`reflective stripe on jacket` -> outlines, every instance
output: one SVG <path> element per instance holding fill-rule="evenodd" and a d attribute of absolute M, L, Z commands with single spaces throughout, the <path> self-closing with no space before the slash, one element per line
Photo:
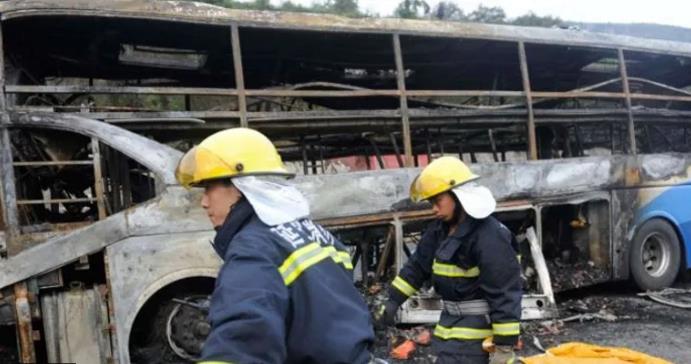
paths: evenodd
<path fill-rule="evenodd" d="M 490 308 L 489 319 L 483 317 L 463 318 L 443 312 L 434 334 L 441 340 L 479 340 L 492 335 L 496 344 L 515 344 L 520 333 L 521 302 L 522 294 L 521 268 L 517 258 L 518 245 L 510 231 L 492 216 L 479 220 L 469 218 L 460 224 L 452 235 L 448 237 L 448 226 L 440 221 L 433 222 L 424 233 L 414 253 L 392 283 L 389 293 L 391 299 L 400 304 L 420 289 L 425 282 L 431 280 L 436 292 L 446 301 L 463 301 L 479 299 L 487 300 Z"/>
<path fill-rule="evenodd" d="M 369 349 L 374 339 L 369 312 L 362 297 L 353 284 L 350 256 L 343 245 L 329 232 L 308 218 L 276 226 L 267 226 L 258 219 L 248 202 L 241 200 L 235 207 L 214 240 L 214 247 L 225 260 L 218 275 L 209 313 L 211 331 L 203 349 L 202 362 L 261 363 L 367 363 L 370 359 Z"/>

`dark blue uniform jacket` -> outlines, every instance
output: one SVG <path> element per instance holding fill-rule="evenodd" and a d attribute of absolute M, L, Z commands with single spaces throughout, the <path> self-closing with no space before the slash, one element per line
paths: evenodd
<path fill-rule="evenodd" d="M 214 241 L 214 247 L 224 262 L 217 279 L 210 306 L 209 319 L 213 328 L 203 348 L 202 362 L 261 363 L 367 363 L 370 359 L 369 349 L 374 339 L 369 311 L 362 297 L 353 284 L 351 259 L 344 246 L 329 232 L 309 219 L 303 219 L 272 227 L 262 223 L 247 200 L 243 199 L 235 205 Z"/>

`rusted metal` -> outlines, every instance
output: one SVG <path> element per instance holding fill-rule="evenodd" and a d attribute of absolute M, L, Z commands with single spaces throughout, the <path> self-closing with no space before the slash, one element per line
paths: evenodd
<path fill-rule="evenodd" d="M 4 112 L 7 108 L 6 107 L 5 83 L 6 85 L 5 72 L 5 52 L 3 30 L 3 25 L 4 24 L 0 23 L 0 110 Z"/>
<path fill-rule="evenodd" d="M 393 220 L 395 216 L 404 221 L 433 218 L 434 212 L 430 209 L 424 209 L 426 210 L 412 211 L 406 211 L 357 216 L 341 218 L 322 219 L 318 219 L 319 223 L 324 226 L 335 230 L 355 227 L 356 226 L 369 226 L 386 224 L 389 221 Z"/>
<path fill-rule="evenodd" d="M 522 91 L 494 90 L 378 90 L 371 89 L 361 90 L 301 90 L 279 89 L 245 89 L 246 96 L 269 97 L 338 97 L 353 98 L 379 96 L 399 97 L 403 94 L 411 97 L 525 97 L 526 93 Z M 85 93 L 94 94 L 140 94 L 173 95 L 226 96 L 238 96 L 240 93 L 239 89 L 191 88 L 177 87 L 137 87 L 125 86 L 121 87 L 109 86 L 59 86 L 9 85 L 5 87 L 7 93 L 26 93 L 33 94 L 42 93 L 65 94 Z M 625 93 L 613 92 L 575 91 L 533 91 L 531 96 L 539 98 L 626 98 Z M 650 100 L 691 101 L 691 96 L 663 95 L 638 93 L 630 96 L 634 98 Z M 186 111 L 176 113 L 187 115 Z"/>
<path fill-rule="evenodd" d="M 39 167 L 44 166 L 52 166 L 75 165 L 90 165 L 94 163 L 91 161 L 79 161 L 76 160 L 72 161 L 27 161 L 13 162 L 14 167 L 23 166 Z"/>
<path fill-rule="evenodd" d="M 48 204 L 71 203 L 73 203 L 97 202 L 97 198 L 69 198 L 67 199 L 56 199 L 34 200 L 17 200 L 17 205 L 27 205 Z"/>
<path fill-rule="evenodd" d="M 17 200 L 14 169 L 12 163 L 11 143 L 8 129 L 0 124 L 0 183 L 1 181 L 0 190 L 2 193 L 0 200 L 2 204 L 4 222 L 6 226 L 6 234 L 7 248 L 10 254 L 13 252 L 14 242 L 19 235 L 19 220 L 17 206 Z"/>
<path fill-rule="evenodd" d="M 21 127 L 33 127 L 44 128 L 48 130 L 59 130 L 75 132 L 90 137 L 95 137 L 111 147 L 115 148 L 125 155 L 136 160 L 161 178 L 164 184 L 175 184 L 176 180 L 171 173 L 175 168 L 181 156 L 181 152 L 121 128 L 93 120 L 73 115 L 38 113 L 11 113 L 9 122 L 12 126 Z M 9 143 L 3 143 L 2 147 L 9 149 Z"/>
<path fill-rule="evenodd" d="M 36 362 L 36 356 L 33 337 L 31 310 L 29 302 L 29 296 L 26 283 L 16 283 L 14 287 L 15 301 L 15 310 L 17 318 L 17 333 L 19 344 L 21 361 L 24 363 L 32 363 Z"/>
<path fill-rule="evenodd" d="M 107 215 L 105 202 L 104 181 L 103 183 L 102 163 L 100 149 L 100 143 L 98 138 L 92 137 L 91 142 L 94 176 L 94 188 L 98 211 L 99 220 L 105 219 Z"/>
<path fill-rule="evenodd" d="M 119 352 L 117 329 L 116 321 L 114 311 L 114 298 L 112 292 L 112 283 L 110 265 L 110 258 L 108 254 L 104 253 L 103 255 L 104 263 L 104 270 L 106 282 L 105 286 L 100 286 L 100 292 L 103 298 L 107 303 L 106 307 L 107 311 L 108 323 L 109 321 L 108 329 L 111 347 L 111 358 L 108 362 L 108 364 L 119 363 L 118 358 L 120 350 Z"/>
<path fill-rule="evenodd" d="M 216 96 L 235 96 L 239 94 L 239 90 L 235 89 L 209 88 L 183 87 L 162 87 L 132 86 L 99 86 L 57 85 L 7 85 L 5 91 L 7 94 L 17 94 L 26 93 L 31 94 L 42 93 L 65 94 L 85 93 L 94 94 L 140 94 L 144 95 L 148 94 L 157 95 L 193 95 Z"/>
<path fill-rule="evenodd" d="M 383 249 L 381 254 L 379 260 L 375 274 L 375 280 L 379 280 L 385 274 L 386 268 L 388 265 L 389 257 L 394 247 L 395 243 L 394 239 L 395 231 L 395 227 L 391 226 L 386 236 Z"/>
<path fill-rule="evenodd" d="M 498 162 L 499 160 L 497 152 L 497 146 L 494 135 L 493 131 L 491 128 L 487 130 L 488 136 L 490 143 L 493 158 L 495 162 Z"/>
<path fill-rule="evenodd" d="M 637 150 L 635 134 L 635 127 L 633 114 L 632 110 L 631 95 L 625 58 L 623 48 L 619 48 L 617 49 L 620 74 L 621 74 L 623 91 L 625 98 L 626 107 L 628 115 L 628 124 L 629 146 L 629 150 L 633 155 L 637 154 Z"/>
<path fill-rule="evenodd" d="M 680 88 L 670 86 L 663 83 L 653 81 L 645 78 L 637 77 L 631 77 L 627 76 L 629 82 L 631 81 L 643 83 L 655 86 L 664 89 L 685 95 L 691 95 L 691 92 L 688 91 Z"/>
<path fill-rule="evenodd" d="M 367 138 L 377 159 L 378 165 L 380 169 L 385 169 L 385 167 L 382 155 L 372 135 L 368 135 Z"/>
<path fill-rule="evenodd" d="M 5 226 L 5 231 L 0 242 L 0 253 L 3 254 L 8 251 L 8 245 L 13 247 L 13 241 L 19 236 L 19 221 L 16 200 L 16 191 L 14 169 L 12 163 L 13 162 L 9 135 L 9 131 L 5 125 L 7 117 L 6 115 L 0 115 L 0 219 Z M 5 73 L 3 37 L 3 30 L 1 22 L 0 25 L 0 111 L 4 112 L 6 108 L 6 102 L 4 89 L 5 81 Z"/>
<path fill-rule="evenodd" d="M 242 60 L 240 38 L 237 24 L 231 24 L 231 41 L 233 57 L 233 62 L 236 87 L 238 95 L 237 94 L 240 117 L 240 123 L 242 127 L 248 127 L 247 114 L 246 92 L 245 88 L 243 67 Z"/>
<path fill-rule="evenodd" d="M 370 257 L 369 253 L 371 245 L 369 241 L 365 240 L 358 244 L 358 248 L 360 249 L 359 259 L 361 272 L 361 279 L 364 287 L 369 287 L 369 278 L 368 274 L 370 262 Z"/>
<path fill-rule="evenodd" d="M 56 290 L 43 294 L 41 298 L 41 308 L 45 318 L 44 325 L 47 362 L 65 363 L 64 362 L 107 364 L 107 358 L 112 357 L 109 334 L 106 330 L 108 326 L 108 322 L 106 298 L 100 292 L 100 286 L 85 288 L 74 286 L 69 290 L 61 291 Z"/>
<path fill-rule="evenodd" d="M 533 110 L 533 103 L 530 79 L 527 57 L 524 42 L 520 41 L 518 44 L 518 49 L 521 73 L 523 88 L 526 100 L 526 106 L 528 114 L 527 126 L 528 138 L 528 156 L 530 160 L 537 160 L 537 146 L 535 130 L 535 120 Z"/>
<path fill-rule="evenodd" d="M 533 227 L 531 227 L 526 230 L 526 237 L 529 243 L 532 258 L 533 258 L 535 266 L 538 271 L 540 286 L 546 296 L 551 304 L 555 304 L 555 300 L 549 273 L 542 251 L 542 247 Z"/>
<path fill-rule="evenodd" d="M 391 142 L 397 161 L 399 167 L 401 168 L 405 167 L 405 164 L 401 155 L 399 147 L 397 142 L 395 133 L 391 133 L 389 134 Z"/>
<path fill-rule="evenodd" d="M 410 120 L 407 99 L 405 81 L 405 75 L 403 63 L 400 39 L 400 35 L 397 33 L 393 35 L 393 44 L 396 69 L 397 88 L 400 95 L 400 107 L 402 127 L 402 136 L 404 148 L 405 167 L 412 167 L 413 162 L 412 155 L 412 146 L 410 130 Z"/>

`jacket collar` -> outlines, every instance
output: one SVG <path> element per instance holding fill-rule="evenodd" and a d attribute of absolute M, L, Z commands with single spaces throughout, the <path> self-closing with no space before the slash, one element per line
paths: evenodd
<path fill-rule="evenodd" d="M 458 250 L 462 245 L 467 244 L 466 237 L 474 231 L 478 221 L 468 216 L 449 237 L 448 235 L 449 227 L 447 223 L 442 224 L 443 237 L 436 252 L 436 257 L 444 261 L 452 261 Z"/>
<path fill-rule="evenodd" d="M 456 238 L 461 239 L 467 236 L 474 230 L 480 220 L 475 219 L 467 214 L 464 221 L 460 223 L 456 230 L 448 238 Z M 444 230 L 446 234 L 448 234 L 449 228 L 448 224 L 444 224 Z"/>
<path fill-rule="evenodd" d="M 222 226 L 218 229 L 212 245 L 215 250 L 220 257 L 224 258 L 231 241 L 234 237 L 250 220 L 255 213 L 252 207 L 246 199 L 244 197 L 232 206 L 229 214 Z"/>

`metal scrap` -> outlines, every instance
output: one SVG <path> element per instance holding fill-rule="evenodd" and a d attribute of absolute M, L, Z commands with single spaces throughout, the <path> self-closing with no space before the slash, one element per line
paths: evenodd
<path fill-rule="evenodd" d="M 691 309 L 691 289 L 686 289 L 668 288 L 660 291 L 650 291 L 638 294 L 638 295 L 647 297 L 656 302 L 674 307 L 686 309 Z"/>
<path fill-rule="evenodd" d="M 618 321 L 619 317 L 605 310 L 600 311 L 595 313 L 586 313 L 570 316 L 559 320 L 564 323 L 568 322 L 577 321 L 581 322 L 594 320 L 598 319 L 610 322 Z"/>

